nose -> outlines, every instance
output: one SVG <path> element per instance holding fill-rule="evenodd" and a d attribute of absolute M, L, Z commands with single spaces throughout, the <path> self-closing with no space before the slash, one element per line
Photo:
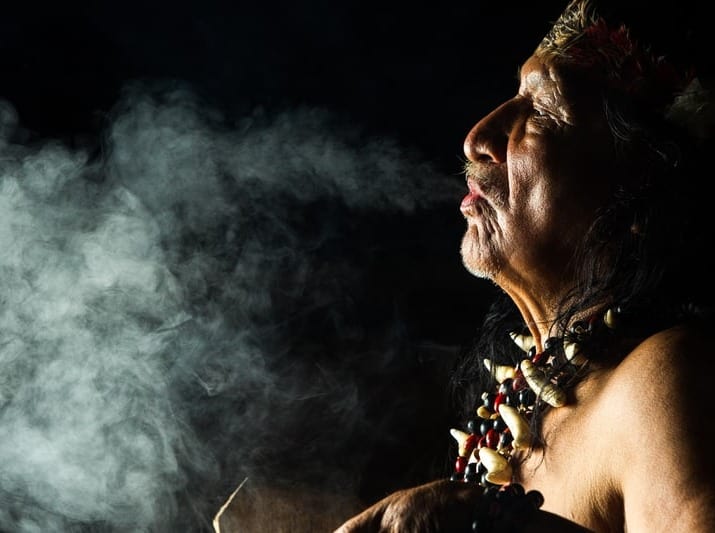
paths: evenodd
<path fill-rule="evenodd" d="M 509 138 L 515 121 L 516 106 L 512 99 L 499 106 L 484 117 L 469 131 L 464 142 L 464 153 L 471 162 L 495 163 L 502 163 L 506 161 Z"/>

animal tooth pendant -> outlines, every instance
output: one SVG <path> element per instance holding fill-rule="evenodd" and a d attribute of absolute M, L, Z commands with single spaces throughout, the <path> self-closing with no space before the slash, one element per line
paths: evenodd
<path fill-rule="evenodd" d="M 590 363 L 587 354 L 591 351 L 593 338 L 605 330 L 621 326 L 620 322 L 629 320 L 620 307 L 616 306 L 575 321 L 562 335 L 544 339 L 542 352 L 538 353 L 533 337 L 524 327 L 508 333 L 511 339 L 525 354 L 518 364 L 502 364 L 495 360 L 482 357 L 485 368 L 496 385 L 496 390 L 482 393 L 480 405 L 475 410 L 480 420 L 470 419 L 467 423 L 470 433 L 452 429 L 452 436 L 457 440 L 459 451 L 450 480 L 477 484 L 486 489 L 514 482 L 513 460 L 530 447 L 534 439 L 533 428 L 541 423 L 539 401 L 557 408 L 567 404 L 567 392 L 581 380 L 584 368 Z"/>
<path fill-rule="evenodd" d="M 607 327 L 612 328 L 610 329 L 615 329 L 617 324 L 616 313 L 612 308 L 608 308 L 603 317 L 603 320 Z"/>
<path fill-rule="evenodd" d="M 535 345 L 533 337 L 530 335 L 523 334 L 519 334 L 515 332 L 511 332 L 510 335 L 512 339 L 523 351 L 528 353 L 531 347 Z"/>
<path fill-rule="evenodd" d="M 472 434 L 462 431 L 458 429 L 453 428 L 450 429 L 450 433 L 457 443 L 458 447 L 458 454 L 463 457 L 465 457 L 469 455 L 474 447 L 474 437 Z"/>
<path fill-rule="evenodd" d="M 513 474 L 513 469 L 507 458 L 491 448 L 484 447 L 479 450 L 479 458 L 483 466 L 486 468 L 487 472 L 485 477 L 488 482 L 499 485 L 502 485 L 510 482 Z"/>
<path fill-rule="evenodd" d="M 531 437 L 531 431 L 528 423 L 516 408 L 502 403 L 499 407 L 499 412 L 504 422 L 509 429 L 513 439 L 511 444 L 514 449 L 526 448 L 530 445 Z"/>
<path fill-rule="evenodd" d="M 534 393 L 541 399 L 553 407 L 560 407 L 566 404 L 566 394 L 563 390 L 552 383 L 541 370 L 540 370 L 528 359 L 523 359 L 520 364 L 520 368 L 527 383 Z"/>
<path fill-rule="evenodd" d="M 487 370 L 492 373 L 497 382 L 501 384 L 507 379 L 512 379 L 516 377 L 517 373 L 516 369 L 514 367 L 506 365 L 500 365 L 495 363 L 489 359 L 485 358 L 483 362 Z"/>
<path fill-rule="evenodd" d="M 564 341 L 563 348 L 566 359 L 575 365 L 580 366 L 586 363 L 588 360 L 581 352 L 581 346 L 577 343 Z"/>

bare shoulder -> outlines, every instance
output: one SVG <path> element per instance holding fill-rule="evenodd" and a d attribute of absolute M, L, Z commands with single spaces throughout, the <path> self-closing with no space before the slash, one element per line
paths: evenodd
<path fill-rule="evenodd" d="M 715 530 L 715 461 L 711 449 L 715 434 L 715 426 L 709 415 L 709 401 L 715 373 L 715 354 L 708 332 L 691 327 L 679 326 L 654 334 L 635 348 L 610 374 L 601 397 L 611 413 L 610 421 L 619 443 L 619 452 L 614 463 L 614 478 L 624 497 L 626 521 L 631 531 L 647 531 L 660 530 L 701 532 Z"/>
<path fill-rule="evenodd" d="M 634 429 L 663 429 L 664 437 L 680 441 L 685 435 L 686 428 L 691 436 L 706 437 L 710 443 L 715 436 L 715 424 L 704 423 L 703 414 L 709 410 L 708 403 L 715 378 L 715 349 L 708 332 L 691 326 L 677 326 L 657 333 L 646 339 L 633 349 L 628 355 L 609 375 L 602 399 L 613 407 L 618 404 L 621 419 Z M 682 449 L 682 443 L 677 446 Z"/>
<path fill-rule="evenodd" d="M 703 395 L 710 386 L 715 375 L 715 346 L 712 342 L 711 335 L 702 329 L 691 326 L 677 326 L 654 334 L 636 346 L 613 372 L 614 385 L 627 387 L 631 393 L 637 396 L 657 398 L 671 402 L 662 395 L 669 394 L 676 394 L 679 401 L 686 401 L 700 397 L 705 400 Z"/>

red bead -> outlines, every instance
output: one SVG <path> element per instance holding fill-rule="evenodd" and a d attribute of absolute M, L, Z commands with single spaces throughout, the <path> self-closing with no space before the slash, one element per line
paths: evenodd
<path fill-rule="evenodd" d="M 476 444 L 477 440 L 477 435 L 475 434 L 470 434 L 465 441 L 465 448 L 467 451 L 467 453 L 471 452 L 474 448 Z"/>
<path fill-rule="evenodd" d="M 532 359 L 532 363 L 536 364 L 542 359 L 545 354 L 545 352 L 539 352 L 541 353 L 537 353 Z"/>
<path fill-rule="evenodd" d="M 467 457 L 462 456 L 458 456 L 455 462 L 455 472 L 462 474 L 465 470 L 468 461 Z"/>
<path fill-rule="evenodd" d="M 486 446 L 486 437 L 482 436 L 479 440 L 477 444 L 477 449 L 480 449 Z"/>
<path fill-rule="evenodd" d="M 522 374 L 520 374 L 512 380 L 512 388 L 514 391 L 518 391 L 523 389 L 527 386 L 526 381 Z"/>
<path fill-rule="evenodd" d="M 506 401 L 506 395 L 501 393 L 498 393 L 494 401 L 494 413 L 498 413 L 499 404 L 500 405 Z"/>
<path fill-rule="evenodd" d="M 499 433 L 493 429 L 490 429 L 485 436 L 485 442 L 487 447 L 494 449 L 496 449 L 499 441 Z"/>

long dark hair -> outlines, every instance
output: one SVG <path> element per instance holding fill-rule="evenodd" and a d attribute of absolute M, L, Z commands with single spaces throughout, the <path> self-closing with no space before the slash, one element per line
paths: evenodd
<path fill-rule="evenodd" d="M 714 243 L 713 220 L 715 213 L 708 192 L 708 181 L 715 179 L 712 169 L 713 139 L 711 135 L 694 136 L 691 128 L 668 115 L 643 108 L 622 92 L 603 89 L 603 109 L 612 133 L 617 168 L 624 170 L 610 201 L 599 213 L 575 254 L 576 281 L 561 303 L 552 330 L 563 332 L 584 309 L 616 307 L 621 311 L 625 327 L 607 335 L 595 336 L 589 347 L 589 358 L 611 358 L 611 364 L 625 356 L 625 352 L 613 352 L 615 334 L 638 340 L 675 324 L 710 318 L 712 311 L 715 268 L 709 249 Z M 451 399 L 462 420 L 472 418 L 482 392 L 494 390 L 493 380 L 482 363 L 484 358 L 504 364 L 516 365 L 525 353 L 512 342 L 508 332 L 523 330 L 523 322 L 513 302 L 503 293 L 497 296 L 477 332 L 472 346 L 466 347 L 455 368 L 449 388 Z M 702 121 L 711 110 L 701 106 L 692 111 L 703 114 Z"/>

